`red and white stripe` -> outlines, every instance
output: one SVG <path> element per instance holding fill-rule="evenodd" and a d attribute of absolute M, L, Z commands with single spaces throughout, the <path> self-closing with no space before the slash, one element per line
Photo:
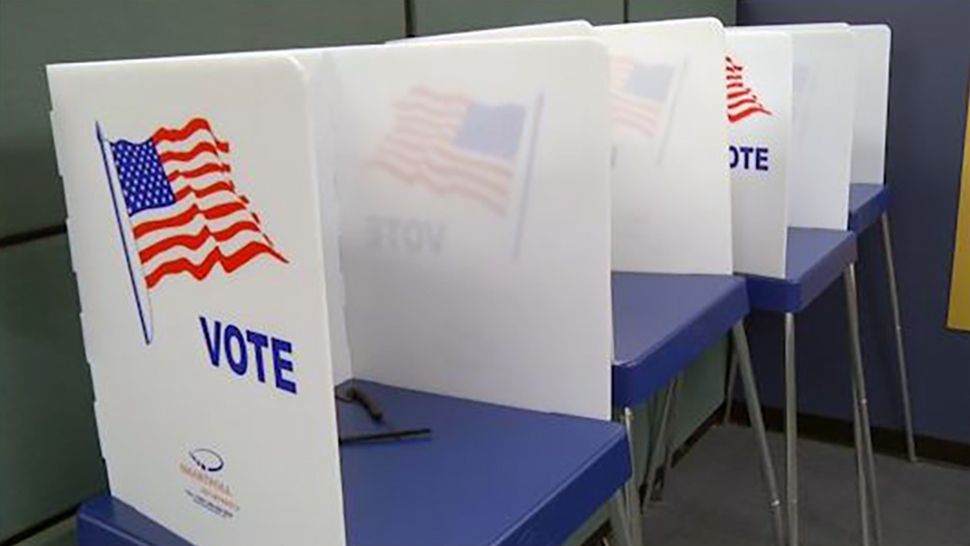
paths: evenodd
<path fill-rule="evenodd" d="M 166 175 L 176 199 L 174 204 L 165 208 L 143 210 L 133 217 L 133 233 L 148 288 L 153 288 L 163 277 L 187 272 L 198 280 L 204 279 L 218 264 L 225 272 L 230 273 L 260 255 L 267 254 L 286 262 L 262 229 L 260 219 L 249 207 L 249 200 L 235 189 L 229 159 L 229 143 L 218 139 L 205 119 L 195 118 L 179 129 L 159 129 L 152 137 Z"/>
<path fill-rule="evenodd" d="M 773 115 L 763 105 L 752 89 L 745 84 L 743 72 L 744 68 L 729 56 L 726 59 L 727 116 L 730 123 L 735 123 L 755 114 Z"/>
<path fill-rule="evenodd" d="M 515 170 L 514 163 L 457 147 L 452 143 L 472 101 L 462 95 L 442 93 L 423 87 L 415 87 L 395 104 L 395 122 L 372 161 L 370 166 L 383 170 L 405 183 L 422 185 L 435 194 L 458 196 L 475 202 L 498 214 L 505 214 Z"/>
<path fill-rule="evenodd" d="M 612 119 L 614 125 L 634 130 L 648 136 L 652 136 L 656 131 L 660 121 L 661 107 L 655 100 L 644 98 L 625 91 L 627 81 L 636 66 L 636 61 L 625 57 L 617 56 L 610 56 Z"/>

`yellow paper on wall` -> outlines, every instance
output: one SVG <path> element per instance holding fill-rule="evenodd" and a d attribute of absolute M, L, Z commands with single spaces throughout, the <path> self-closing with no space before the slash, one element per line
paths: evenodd
<path fill-rule="evenodd" d="M 955 239 L 955 243 L 948 318 L 947 323 L 948 327 L 961 330 L 970 331 L 970 100 L 968 100 L 961 181 L 961 188 Z"/>

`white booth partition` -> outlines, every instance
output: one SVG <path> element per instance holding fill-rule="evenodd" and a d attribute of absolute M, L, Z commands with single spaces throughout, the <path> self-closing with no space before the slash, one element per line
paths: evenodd
<path fill-rule="evenodd" d="M 734 265 L 737 272 L 780 278 L 785 276 L 787 236 L 791 141 L 792 137 L 791 111 L 792 97 L 792 43 L 788 33 L 729 29 L 727 35 L 728 52 L 725 62 L 725 75 L 729 132 L 729 163 L 731 171 L 734 233 Z"/>
<path fill-rule="evenodd" d="M 789 191 L 789 220 L 790 226 L 846 230 L 848 214 L 848 195 L 851 169 L 856 92 L 855 88 L 857 51 L 853 34 L 846 23 L 824 23 L 818 24 L 765 26 L 745 28 L 786 32 L 792 37 L 793 73 L 791 180 Z"/>
<path fill-rule="evenodd" d="M 53 110 L 51 115 L 60 172 L 64 179 L 72 262 L 78 282 L 85 349 L 92 373 L 99 436 L 113 494 L 194 544 L 343 543 L 345 539 L 319 215 L 317 208 L 318 178 L 306 68 L 285 52 L 52 66 L 48 71 Z"/>
<path fill-rule="evenodd" d="M 723 77 L 726 34 L 719 20 L 704 18 L 596 27 L 596 34 L 610 50 L 613 151 L 613 269 L 619 271 L 677 273 L 731 274 L 732 268 L 731 190 L 727 162 L 727 125 L 724 118 Z"/>
<path fill-rule="evenodd" d="M 610 417 L 609 161 L 607 63 L 605 50 L 595 40 L 576 37 L 534 40 L 494 40 L 486 42 L 436 42 L 340 49 L 333 52 L 335 122 L 340 139 L 336 147 L 336 175 L 341 227 L 341 267 L 346 288 L 346 310 L 354 377 L 507 405 L 606 419 Z"/>
<path fill-rule="evenodd" d="M 850 29 L 855 39 L 857 51 L 856 66 L 856 92 L 852 152 L 851 183 L 880 184 L 885 182 L 886 129 L 887 125 L 890 64 L 891 32 L 889 25 L 851 25 Z"/>

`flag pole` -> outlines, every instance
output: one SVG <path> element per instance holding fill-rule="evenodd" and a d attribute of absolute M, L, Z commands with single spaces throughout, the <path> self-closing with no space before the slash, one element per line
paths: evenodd
<path fill-rule="evenodd" d="M 525 174 L 523 184 L 521 204 L 519 208 L 515 231 L 515 236 L 512 259 L 517 260 L 519 256 L 528 201 L 530 187 L 532 182 L 534 161 L 539 125 L 544 104 L 544 93 L 536 94 L 531 134 Z"/>
<path fill-rule="evenodd" d="M 150 343 L 151 338 L 146 321 L 141 299 L 138 292 L 134 272 L 122 223 L 116 194 L 112 178 L 107 154 L 104 147 L 106 143 L 101 130 L 100 124 L 96 122 L 96 134 L 103 161 L 109 192 L 111 196 L 116 222 L 124 253 L 129 276 L 142 330 L 146 344 Z"/>

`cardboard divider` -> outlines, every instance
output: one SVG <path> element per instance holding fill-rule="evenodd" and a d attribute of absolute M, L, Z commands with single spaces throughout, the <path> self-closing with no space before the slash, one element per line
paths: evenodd
<path fill-rule="evenodd" d="M 731 199 L 726 147 L 727 133 L 724 111 L 724 69 L 725 41 L 723 25 L 714 18 L 704 18 L 596 27 L 597 36 L 607 45 L 611 56 L 611 113 L 613 124 L 613 269 L 621 271 L 680 273 L 731 274 L 732 268 Z"/>
<path fill-rule="evenodd" d="M 744 28 L 787 32 L 792 36 L 793 58 L 793 83 L 791 177 L 789 191 L 789 221 L 791 226 L 798 227 L 846 230 L 848 214 L 848 187 L 850 182 L 855 104 L 856 49 L 854 36 L 846 23 L 822 23 L 818 24 L 761 26 Z"/>
<path fill-rule="evenodd" d="M 792 45 L 790 36 L 785 32 L 751 31 L 741 28 L 727 30 L 728 51 L 725 73 L 729 130 L 729 164 L 731 169 L 734 237 L 734 266 L 738 272 L 781 278 L 785 277 L 788 216 L 788 189 L 790 173 L 789 161 L 792 136 L 791 118 L 792 90 Z"/>
<path fill-rule="evenodd" d="M 354 376 L 392 385 L 531 409 L 606 419 L 610 417 L 609 374 L 611 335 L 609 272 L 609 154 L 606 52 L 594 39 L 559 38 L 555 39 L 434 42 L 331 50 L 334 71 L 336 143 L 336 182 L 340 211 L 341 266 L 346 287 L 346 313 Z"/>
<path fill-rule="evenodd" d="M 885 159 L 890 67 L 891 31 L 888 25 L 851 25 L 850 29 L 855 39 L 857 51 L 856 68 L 856 91 L 852 152 L 851 183 L 881 184 L 885 182 Z"/>
<path fill-rule="evenodd" d="M 200 544 L 345 543 L 318 196 L 318 178 L 306 71 L 293 56 L 281 52 L 50 66 L 48 76 L 71 226 L 69 239 L 78 281 L 85 345 L 97 397 L 96 410 L 112 494 L 192 542 Z"/>

